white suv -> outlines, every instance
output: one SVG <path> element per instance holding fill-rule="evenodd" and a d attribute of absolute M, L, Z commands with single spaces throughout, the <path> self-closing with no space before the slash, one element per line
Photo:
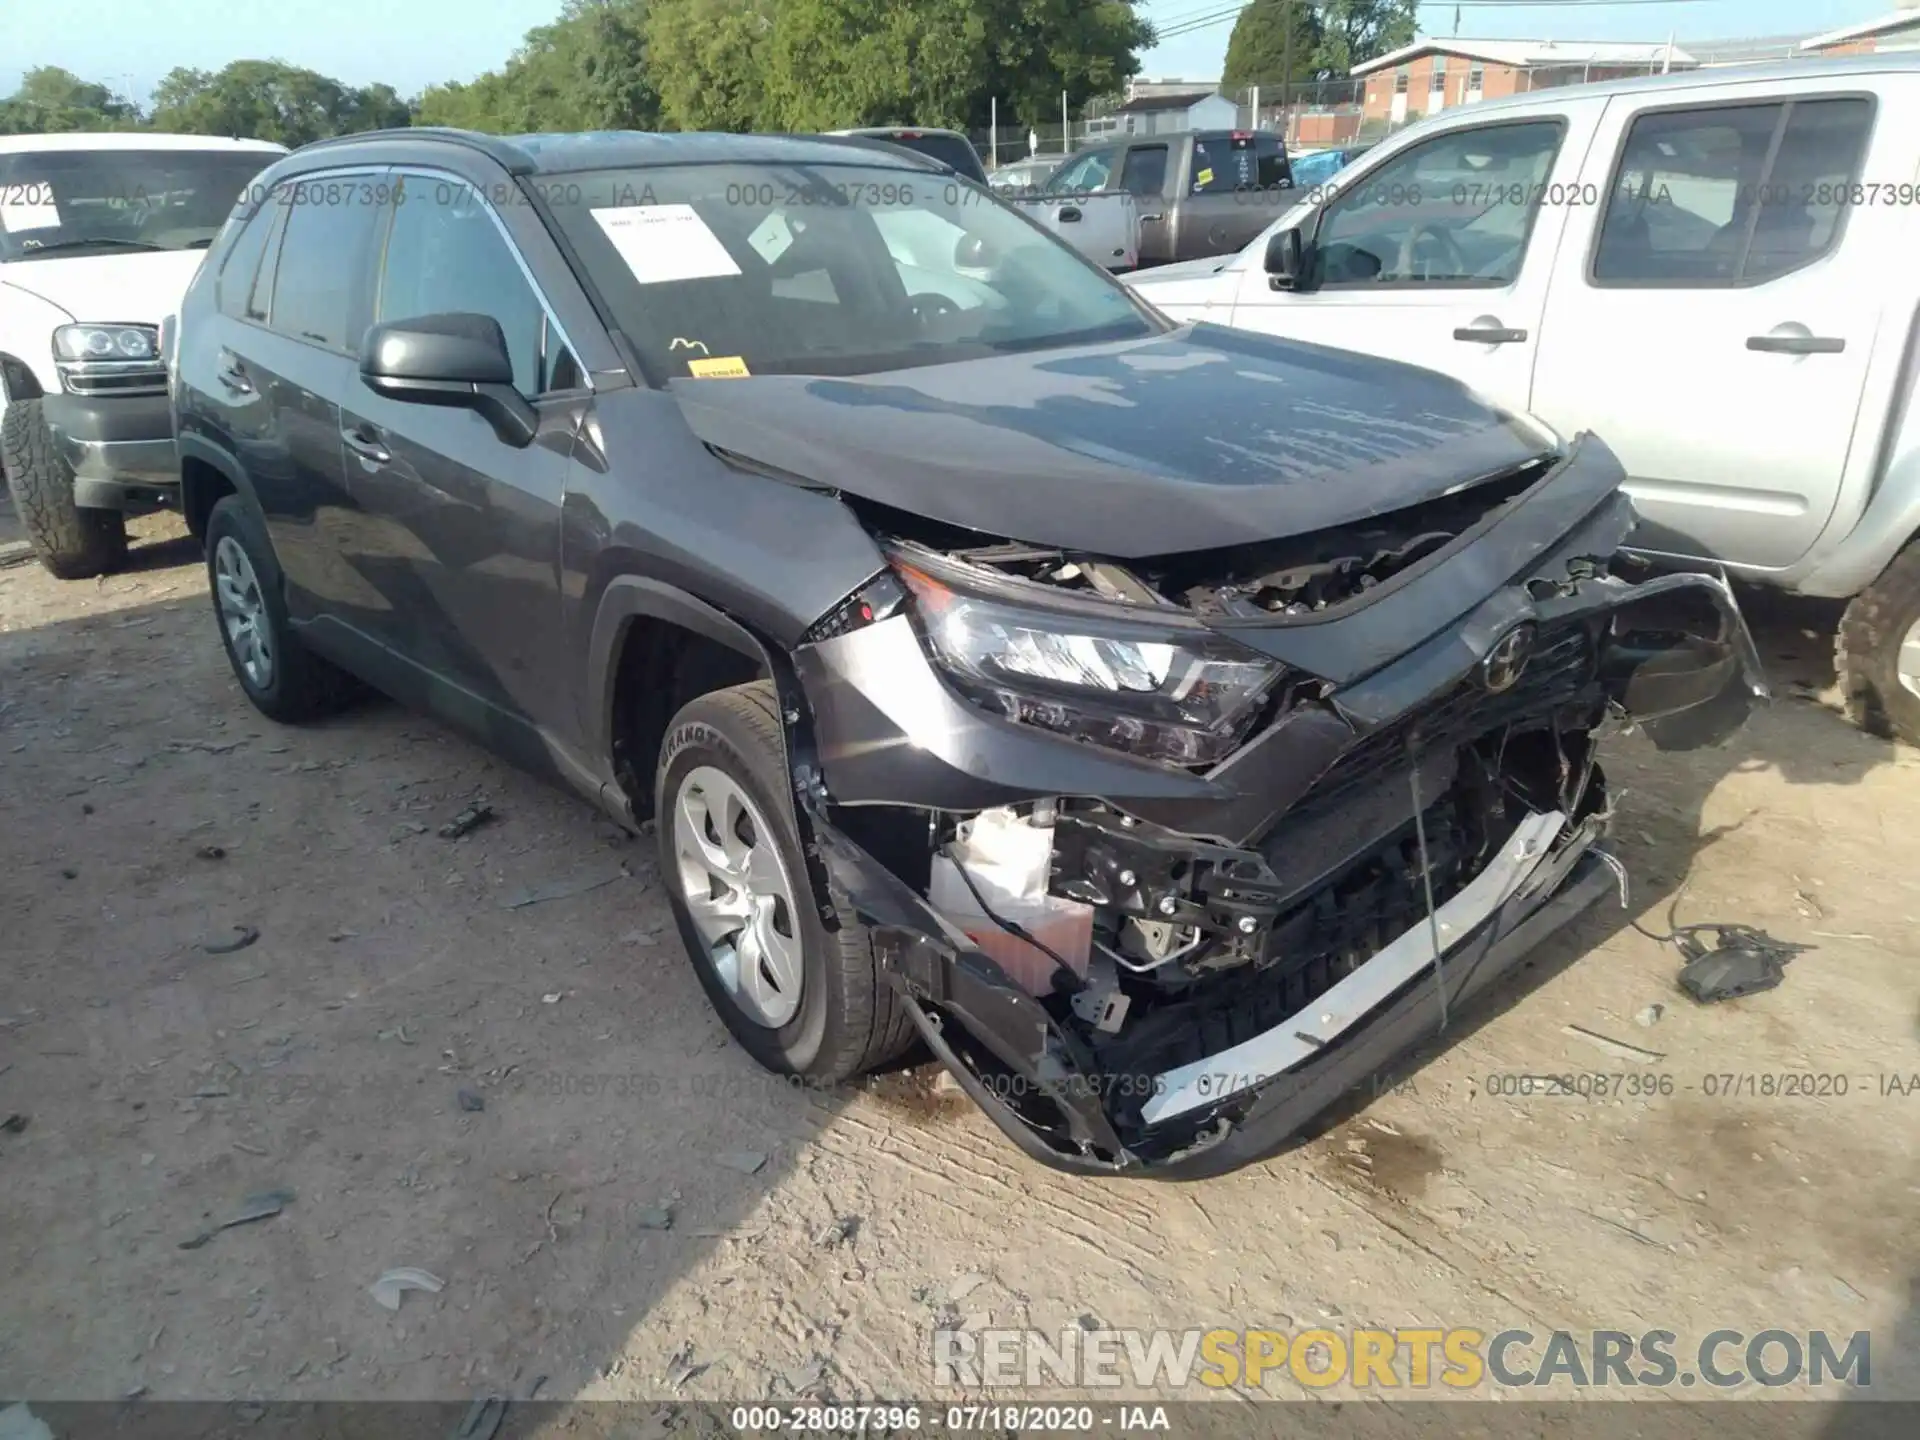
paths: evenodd
<path fill-rule="evenodd" d="M 20 519 L 44 566 L 62 579 L 98 575 L 119 566 L 126 553 L 125 515 L 178 506 L 179 485 L 159 332 L 251 179 L 286 148 L 269 142 L 144 133 L 0 136 L 0 455 Z"/>
<path fill-rule="evenodd" d="M 1838 669 L 1850 712 L 1869 729 L 1920 741 L 1920 264 L 1920 56 L 1891 54 L 1726 68 L 1546 91 L 1452 109 L 1394 136 L 1292 206 L 1238 256 L 1147 272 L 1129 283 L 1164 312 L 1412 362 L 1454 376 L 1505 408 L 1534 414 L 1566 435 L 1593 430 L 1622 460 L 1640 523 L 1634 547 L 1689 563 L 1712 559 L 1744 579 L 1851 602 L 1839 630 Z"/>

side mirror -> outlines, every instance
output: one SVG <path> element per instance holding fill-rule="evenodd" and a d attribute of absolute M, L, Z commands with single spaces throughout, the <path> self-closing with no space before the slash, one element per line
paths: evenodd
<path fill-rule="evenodd" d="M 1264 267 L 1269 277 L 1270 288 L 1274 290 L 1290 290 L 1299 288 L 1305 278 L 1305 247 L 1300 230 L 1296 227 L 1289 227 L 1269 237 L 1265 253 Z"/>
<path fill-rule="evenodd" d="M 491 316 L 457 311 L 371 326 L 361 346 L 360 374 L 364 385 L 379 394 L 398 401 L 472 409 L 488 422 L 502 441 L 519 449 L 531 443 L 537 429 L 537 413 L 513 386 L 513 369 L 502 328 Z"/>

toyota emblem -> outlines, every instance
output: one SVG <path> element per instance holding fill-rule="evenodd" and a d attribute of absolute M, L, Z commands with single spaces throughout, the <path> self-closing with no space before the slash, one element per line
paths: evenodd
<path fill-rule="evenodd" d="M 1481 683 L 1487 691 L 1497 694 L 1511 689 L 1523 673 L 1534 649 L 1536 633 L 1533 623 L 1522 623 L 1509 630 L 1499 638 L 1480 663 L 1479 672 Z"/>

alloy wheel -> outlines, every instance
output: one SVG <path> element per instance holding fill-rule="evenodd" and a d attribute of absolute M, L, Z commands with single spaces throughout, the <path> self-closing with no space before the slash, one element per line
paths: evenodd
<path fill-rule="evenodd" d="M 229 535 L 220 537 L 215 550 L 215 585 L 216 601 L 227 642 L 236 663 L 256 690 L 266 690 L 273 682 L 274 653 L 270 621 L 260 583 L 245 550 L 237 540 Z"/>
<path fill-rule="evenodd" d="M 775 842 L 775 829 L 738 782 L 717 767 L 696 766 L 681 779 L 672 812 L 674 849 L 682 898 L 700 935 L 706 958 L 732 998 L 753 1022 L 773 1030 L 787 1024 L 799 1010 L 803 976 L 802 949 L 792 883 Z"/>

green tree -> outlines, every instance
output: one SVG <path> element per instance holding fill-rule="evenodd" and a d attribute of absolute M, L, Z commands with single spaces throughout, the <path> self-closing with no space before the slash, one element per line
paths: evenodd
<path fill-rule="evenodd" d="M 1278 85 L 1283 79 L 1291 84 L 1315 75 L 1322 41 L 1321 24 L 1309 0 L 1253 0 L 1240 13 L 1229 40 L 1223 69 L 1222 88 L 1230 92 L 1251 85 Z"/>
<path fill-rule="evenodd" d="M 129 129 L 142 121 L 137 105 L 100 84 L 87 81 L 60 67 L 40 66 L 27 70 L 13 96 L 0 100 L 0 133 L 21 134 Z"/>
<path fill-rule="evenodd" d="M 214 73 L 180 67 L 169 72 L 156 88 L 151 123 L 158 130 L 264 139 L 294 147 L 337 134 L 409 124 L 409 109 L 388 84 L 354 88 L 330 77 L 276 60 L 239 60 Z"/>
<path fill-rule="evenodd" d="M 567 0 L 557 21 L 530 30 L 506 65 L 466 83 L 456 82 L 429 88 L 417 101 L 417 122 L 500 133 L 657 127 L 661 100 L 653 84 L 647 53 L 647 0 Z"/>
<path fill-rule="evenodd" d="M 1319 0 L 1319 22 L 1323 38 L 1315 62 L 1316 68 L 1341 77 L 1347 74 L 1352 66 L 1414 42 L 1418 0 Z"/>

